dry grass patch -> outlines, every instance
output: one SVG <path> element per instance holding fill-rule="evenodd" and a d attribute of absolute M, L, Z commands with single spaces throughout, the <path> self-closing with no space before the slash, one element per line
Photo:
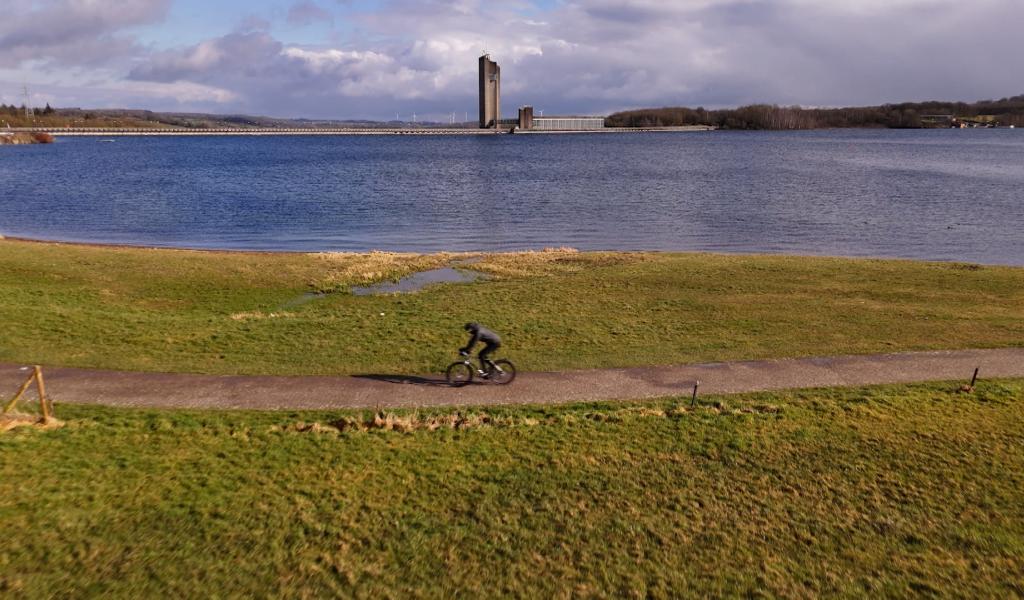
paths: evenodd
<path fill-rule="evenodd" d="M 241 312 L 230 315 L 230 319 L 237 321 L 244 321 L 270 319 L 283 318 L 292 318 L 296 316 L 295 313 L 282 311 L 283 312 L 277 312 L 265 313 L 261 311 L 249 311 L 245 312 Z"/>
<path fill-rule="evenodd" d="M 471 412 L 457 411 L 452 413 L 428 414 L 379 411 L 369 416 L 345 416 L 326 422 L 315 421 L 311 422 L 300 421 L 284 427 L 274 425 L 268 430 L 272 432 L 284 431 L 300 433 L 329 434 L 376 431 L 403 433 L 410 433 L 419 431 L 464 430 L 488 427 L 503 428 L 549 426 L 562 426 L 577 422 L 578 418 L 575 414 L 562 414 L 541 418 L 535 416 L 494 414 L 487 412 Z M 693 406 L 681 404 L 665 407 L 643 405 L 617 409 L 609 409 L 584 413 L 581 418 L 594 422 L 617 423 L 629 420 L 658 419 L 676 419 L 688 416 L 711 416 L 718 415 L 731 416 L 749 414 L 777 414 L 783 412 L 780 407 L 772 405 L 747 405 L 729 409 L 720 400 L 712 403 Z"/>
<path fill-rule="evenodd" d="M 58 429 L 64 427 L 65 423 L 58 419 L 52 417 L 44 418 L 38 415 L 27 414 L 15 411 L 0 415 L 0 434 L 18 428 L 33 428 L 43 430 L 47 430 Z"/>
<path fill-rule="evenodd" d="M 510 279 L 542 275 L 570 274 L 583 272 L 600 267 L 638 263 L 652 258 L 656 254 L 637 252 L 590 252 L 582 253 L 572 247 L 560 247 L 541 250 L 509 253 L 487 254 L 478 262 L 474 263 L 473 268 L 498 279 Z"/>
<path fill-rule="evenodd" d="M 276 426 L 271 426 L 271 431 L 287 431 L 315 434 L 378 431 L 404 433 L 410 433 L 418 431 L 463 430 L 484 427 L 499 427 L 532 426 L 540 424 L 537 419 L 504 417 L 481 413 L 457 413 L 423 415 L 416 413 L 404 414 L 380 411 L 370 416 L 343 416 L 327 423 L 316 422 L 308 423 L 301 421 L 282 429 Z"/>
<path fill-rule="evenodd" d="M 448 265 L 457 258 L 467 258 L 474 255 L 443 253 L 426 255 L 420 254 L 375 251 L 370 253 L 351 253 L 337 252 L 317 253 L 312 255 L 316 261 L 317 269 L 321 273 L 311 285 L 317 292 L 326 292 L 346 290 L 353 285 L 362 285 L 397 279 L 415 272 L 443 267 Z"/>

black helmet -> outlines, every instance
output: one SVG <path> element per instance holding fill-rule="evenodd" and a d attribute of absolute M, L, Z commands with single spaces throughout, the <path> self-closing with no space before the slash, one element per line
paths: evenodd
<path fill-rule="evenodd" d="M 469 322 L 464 325 L 464 330 L 469 331 L 475 331 L 479 329 L 479 324 L 474 322 Z"/>

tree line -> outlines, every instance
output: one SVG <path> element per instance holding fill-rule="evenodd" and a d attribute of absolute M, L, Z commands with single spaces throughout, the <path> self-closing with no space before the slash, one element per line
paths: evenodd
<path fill-rule="evenodd" d="M 856 127 L 895 128 L 948 127 L 955 121 L 976 121 L 1007 126 L 1024 126 L 1024 95 L 996 100 L 985 100 L 973 103 L 932 101 L 928 102 L 891 104 L 870 107 L 822 108 L 785 107 L 765 104 L 745 106 L 733 109 L 708 110 L 703 108 L 673 107 L 643 109 L 620 112 L 607 116 L 606 125 L 610 127 L 651 127 L 704 125 L 727 129 L 756 130 L 795 130 L 829 128 L 852 128 Z"/>
<path fill-rule="evenodd" d="M 12 105 L 0 104 L 0 114 L 10 115 L 13 116 L 25 114 L 26 108 L 24 104 L 20 106 Z M 57 112 L 47 103 L 44 108 L 33 108 L 33 111 L 38 114 L 48 115 Z"/>

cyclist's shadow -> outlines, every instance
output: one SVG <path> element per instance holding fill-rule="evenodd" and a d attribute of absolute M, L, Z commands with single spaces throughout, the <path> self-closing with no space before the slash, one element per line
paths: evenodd
<path fill-rule="evenodd" d="M 377 374 L 360 374 L 352 376 L 355 378 L 398 384 L 409 384 L 425 386 L 451 387 L 443 376 L 430 377 L 403 375 Z"/>

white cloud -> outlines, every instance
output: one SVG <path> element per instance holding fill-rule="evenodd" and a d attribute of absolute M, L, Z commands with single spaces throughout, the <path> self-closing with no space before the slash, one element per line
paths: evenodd
<path fill-rule="evenodd" d="M 342 67 L 348 67 L 358 70 L 387 68 L 387 66 L 395 61 L 391 57 L 371 51 L 346 51 L 334 49 L 318 50 L 309 50 L 297 47 L 287 47 L 280 52 L 283 56 L 297 60 L 303 63 L 314 73 L 322 73 Z"/>
<path fill-rule="evenodd" d="M 133 96 L 159 99 L 166 98 L 172 98 L 181 103 L 203 103 L 228 104 L 239 100 L 238 94 L 232 91 L 211 86 L 189 82 L 174 82 L 170 83 L 129 81 L 125 80 L 113 83 L 105 87 L 103 91 L 128 94 Z"/>

